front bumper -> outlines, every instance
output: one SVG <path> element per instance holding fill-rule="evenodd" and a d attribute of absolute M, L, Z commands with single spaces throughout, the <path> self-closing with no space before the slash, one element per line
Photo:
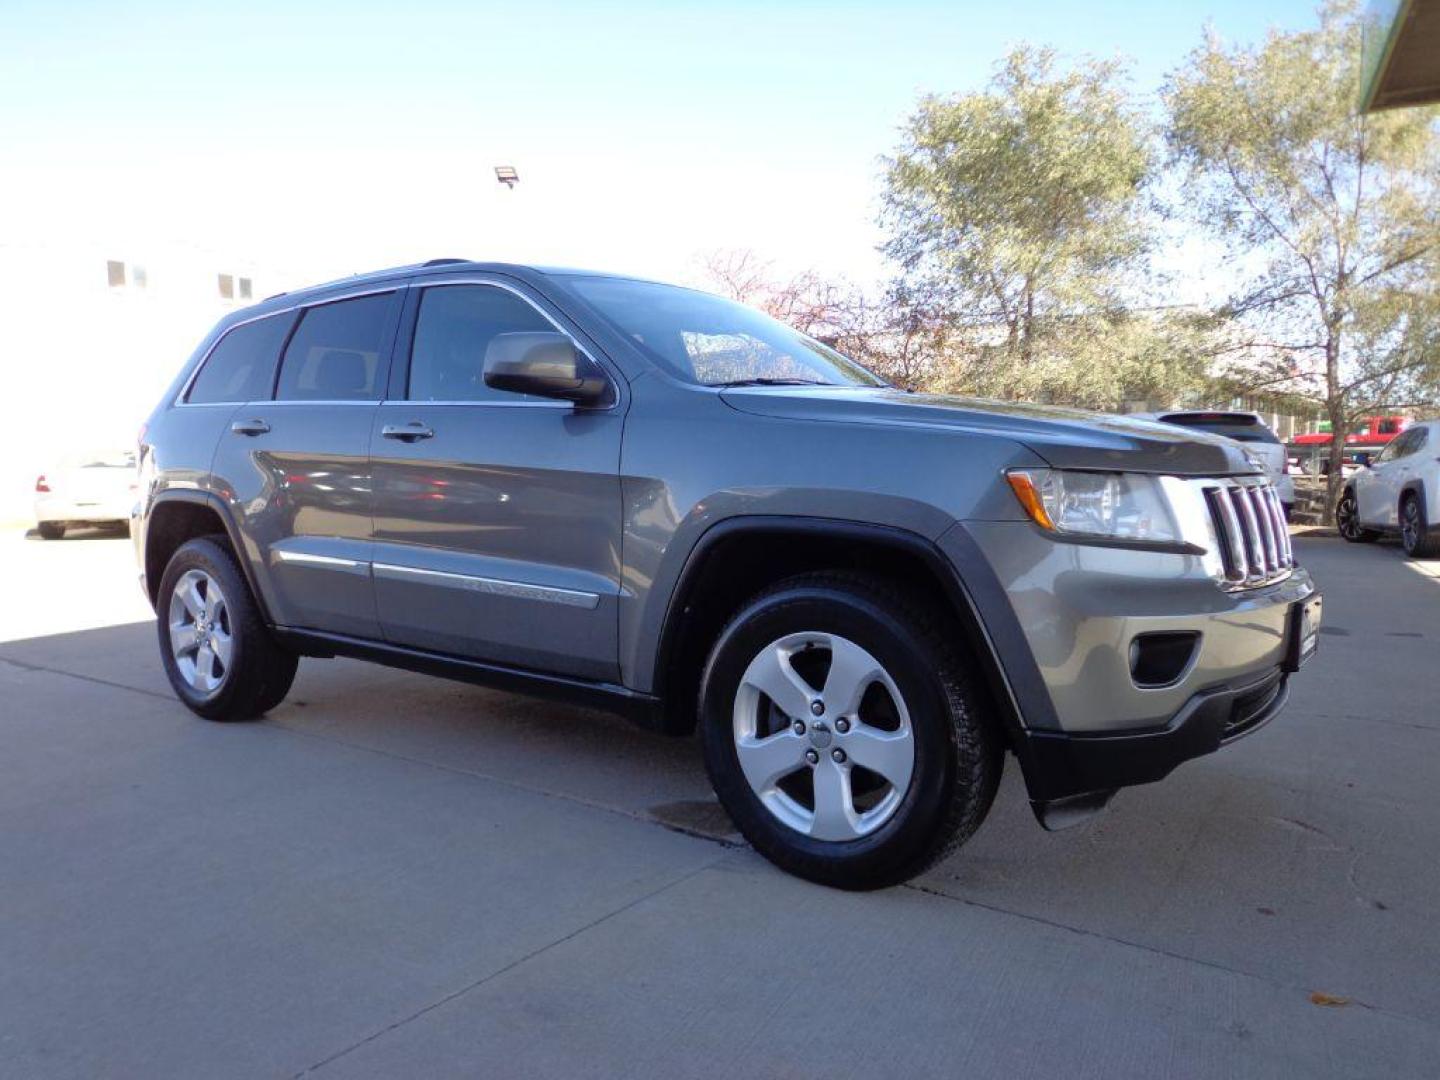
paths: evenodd
<path fill-rule="evenodd" d="M 1259 728 L 1280 710 L 1288 696 L 1288 675 L 1298 666 L 1296 618 L 1302 607 L 1318 617 L 1315 586 L 1303 567 L 1273 585 L 1235 592 L 1222 589 L 1193 555 L 1057 542 L 1026 523 L 984 522 L 955 527 L 939 541 L 962 575 L 1004 673 L 1020 721 L 1010 738 L 1037 810 L 1060 799 L 1106 799 L 1116 788 L 1159 780 L 1180 764 Z M 1171 680 L 1155 686 L 1137 679 L 1131 650 L 1136 640 L 1151 635 L 1186 635 L 1193 644 L 1189 658 Z M 1312 642 L 1319 623 L 1304 635 Z"/>
<path fill-rule="evenodd" d="M 1159 781 L 1185 761 L 1214 752 L 1220 747 L 1259 729 L 1281 710 L 1289 698 L 1289 674 L 1277 667 L 1241 684 L 1217 687 L 1196 693 L 1166 726 L 1151 730 L 1083 735 L 1038 731 L 1027 732 L 1022 757 L 1032 802 L 1047 803 L 1089 794 L 1107 796 L 1118 788 Z"/>

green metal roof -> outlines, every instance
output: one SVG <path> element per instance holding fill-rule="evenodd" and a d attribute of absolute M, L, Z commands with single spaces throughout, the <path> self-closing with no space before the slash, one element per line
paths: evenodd
<path fill-rule="evenodd" d="M 1362 53 L 1362 81 L 1361 112 L 1370 112 L 1396 107 L 1440 103 L 1440 0 L 1373 0 L 1366 8 Z"/>

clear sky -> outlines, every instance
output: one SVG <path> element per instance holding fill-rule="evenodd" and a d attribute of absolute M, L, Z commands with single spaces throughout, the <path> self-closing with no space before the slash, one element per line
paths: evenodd
<path fill-rule="evenodd" d="M 0 189 L 0 237 L 82 237 L 115 245 L 183 241 L 310 279 L 442 255 L 535 260 L 681 278 L 707 248 L 752 248 L 781 265 L 868 280 L 880 275 L 874 221 L 880 156 L 920 94 L 980 87 L 1006 46 L 1021 40 L 1053 45 L 1066 55 L 1132 56 L 1135 88 L 1148 95 L 1197 42 L 1207 21 L 1229 39 L 1256 40 L 1270 27 L 1297 28 L 1315 19 L 1311 2 L 1284 1 L 919 3 L 439 3 L 393 0 L 382 3 L 176 3 L 0 0 Z M 491 168 L 514 163 L 522 181 L 513 193 L 496 184 Z"/>

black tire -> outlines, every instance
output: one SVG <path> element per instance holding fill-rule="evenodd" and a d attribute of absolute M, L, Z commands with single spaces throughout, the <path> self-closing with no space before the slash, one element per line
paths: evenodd
<path fill-rule="evenodd" d="M 224 537 L 206 537 L 190 540 L 175 552 L 165 569 L 157 595 L 157 627 L 162 663 L 175 695 L 195 714 L 214 721 L 242 721 L 254 719 L 280 703 L 289 691 L 298 667 L 298 656 L 276 643 L 266 627 L 246 582 Z M 218 582 L 225 596 L 230 636 L 233 642 L 232 660 L 218 688 L 207 694 L 193 688 L 181 673 L 171 648 L 168 615 L 172 594 L 180 577 L 191 569 L 201 570 Z"/>
<path fill-rule="evenodd" d="M 1358 510 L 1358 505 L 1353 488 L 1345 488 L 1336 508 L 1337 529 L 1341 537 L 1349 543 L 1369 543 L 1379 539 L 1380 532 L 1365 528 L 1361 525 Z"/>
<path fill-rule="evenodd" d="M 1440 536 L 1428 527 L 1426 510 L 1422 496 L 1412 491 L 1402 497 L 1399 513 L 1402 546 L 1409 557 L 1425 559 L 1440 557 Z"/>
<path fill-rule="evenodd" d="M 66 532 L 66 525 L 61 522 L 42 522 L 38 524 L 38 532 L 41 538 L 47 540 L 59 540 L 63 538 Z"/>
<path fill-rule="evenodd" d="M 935 607 L 912 593 L 866 575 L 836 572 L 801 576 L 778 583 L 746 603 L 721 633 L 706 666 L 701 685 L 700 714 L 707 771 L 720 801 L 748 841 L 778 867 L 817 883 L 850 890 L 881 888 L 908 880 L 949 854 L 975 832 L 991 807 L 1003 766 L 1003 739 L 996 719 L 977 685 L 972 666 L 955 646 L 955 630 Z M 769 811 L 743 775 L 733 728 L 736 694 L 749 663 L 763 648 L 788 634 L 813 632 L 841 635 L 868 651 L 887 672 L 905 701 L 915 745 L 915 760 L 908 788 L 891 815 L 870 834 L 841 841 L 817 840 L 784 823 Z"/>

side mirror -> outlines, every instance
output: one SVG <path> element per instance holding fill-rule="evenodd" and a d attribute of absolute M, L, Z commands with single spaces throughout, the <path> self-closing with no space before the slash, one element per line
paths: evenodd
<path fill-rule="evenodd" d="M 518 332 L 498 334 L 489 342 L 484 359 L 483 377 L 486 385 L 497 390 L 568 400 L 584 407 L 608 404 L 610 397 L 610 386 L 604 375 L 594 363 L 578 351 L 566 335 L 554 332 Z"/>
<path fill-rule="evenodd" d="M 1353 455 L 1354 462 L 1360 467 L 1367 468 L 1370 466 L 1372 458 L 1370 453 L 1366 452 L 1358 452 Z"/>

